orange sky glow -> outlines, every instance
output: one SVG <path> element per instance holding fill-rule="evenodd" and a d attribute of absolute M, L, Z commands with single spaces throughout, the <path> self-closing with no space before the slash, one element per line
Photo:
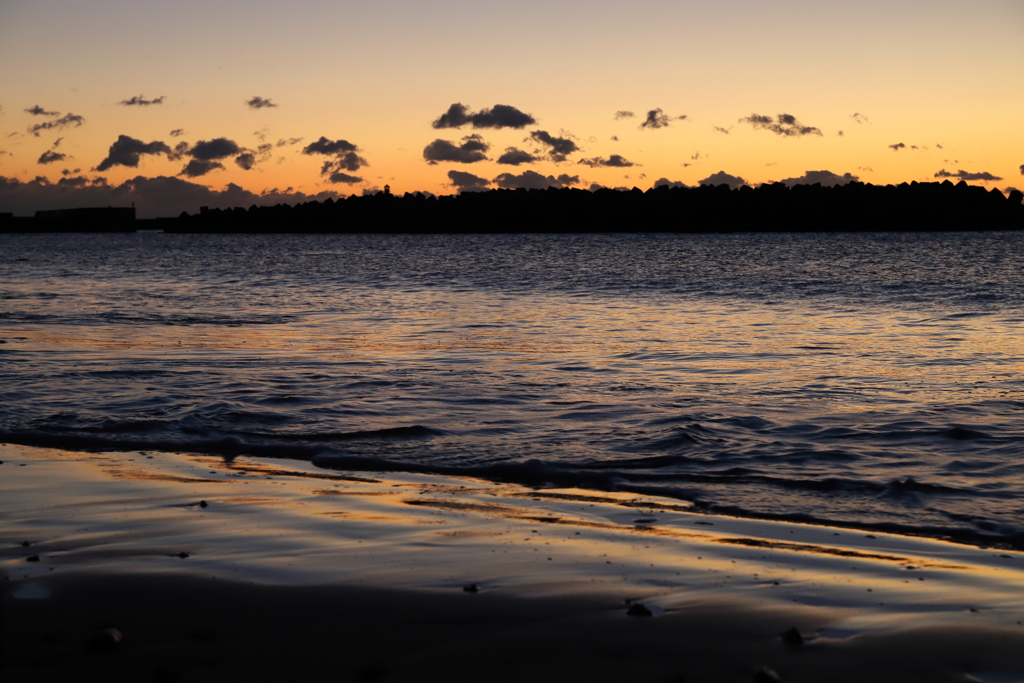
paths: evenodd
<path fill-rule="evenodd" d="M 693 186 L 719 172 L 753 185 L 801 177 L 819 170 L 878 184 L 951 178 L 1000 189 L 1024 187 L 1024 76 L 1024 5 L 1016 0 L 866 2 L 646 0 L 631 3 L 570 0 L 562 3 L 377 0 L 340 3 L 316 0 L 281 3 L 213 0 L 166 3 L 119 0 L 7 0 L 0 9 L 0 177 L 20 183 L 110 184 L 162 176 L 220 191 L 232 184 L 254 194 L 353 194 L 382 188 L 448 194 L 459 190 L 449 171 L 471 174 L 486 188 L 514 184 L 527 170 L 568 187 L 649 187 L 660 178 Z M 525 125 L 435 127 L 431 125 L 456 102 L 473 115 L 504 104 L 529 117 Z M 424 151 L 437 139 L 459 146 L 475 134 L 484 148 L 478 158 L 428 163 Z M 320 137 L 352 146 L 357 160 L 308 151 Z M 113 154 L 112 145 L 122 136 L 154 147 L 135 158 Z M 238 151 L 208 151 L 196 144 L 223 138 Z M 497 161 L 512 147 L 530 159 L 515 166 Z M 535 134 L 573 143 L 563 156 Z M 25 211 L 15 200 L 0 192 L 0 211 Z"/>

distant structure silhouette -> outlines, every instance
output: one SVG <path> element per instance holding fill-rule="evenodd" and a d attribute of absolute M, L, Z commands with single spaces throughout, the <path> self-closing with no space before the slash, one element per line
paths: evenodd
<path fill-rule="evenodd" d="M 36 219 L 3 218 L 0 222 L 0 232 L 120 231 L 145 228 L 186 233 L 537 233 L 638 232 L 827 232 L 1024 230 L 1024 193 L 1015 190 L 1007 197 L 1001 191 L 947 181 L 880 186 L 856 182 L 836 186 L 772 184 L 731 190 L 728 185 L 689 187 L 662 186 L 643 192 L 602 189 L 492 190 L 437 197 L 420 194 L 392 195 L 387 184 L 382 192 L 298 204 L 226 209 L 200 207 L 199 213 L 152 221 L 134 221 L 134 208 L 80 209 L 38 213 Z"/>

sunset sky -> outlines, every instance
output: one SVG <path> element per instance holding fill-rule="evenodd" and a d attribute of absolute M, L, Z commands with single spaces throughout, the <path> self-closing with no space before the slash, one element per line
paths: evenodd
<path fill-rule="evenodd" d="M 824 170 L 878 184 L 951 177 L 994 188 L 1024 187 L 1024 3 L 1019 0 L 864 0 L 857 2 L 676 0 L 512 2 L 452 0 L 294 1 L 0 0 L 0 210 L 24 213 L 94 198 L 139 176 L 166 180 L 135 191 L 141 216 L 196 211 L 201 189 L 210 204 L 266 194 L 278 202 L 335 192 L 344 196 L 390 185 L 393 192 L 455 193 L 459 184 L 499 187 L 546 180 L 579 187 L 649 187 L 660 178 L 694 185 L 720 172 L 754 185 Z M 461 127 L 433 126 L 455 104 L 466 105 Z"/>

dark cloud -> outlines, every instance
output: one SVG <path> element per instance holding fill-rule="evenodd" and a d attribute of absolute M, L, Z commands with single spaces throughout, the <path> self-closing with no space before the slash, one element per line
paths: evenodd
<path fill-rule="evenodd" d="M 26 182 L 0 176 L 0 211 L 13 212 L 17 215 L 33 215 L 36 210 L 87 207 L 128 206 L 134 203 L 140 218 L 173 217 L 184 211 L 196 213 L 201 205 L 215 208 L 269 206 L 283 203 L 292 204 L 338 197 L 338 192 L 327 191 L 314 195 L 295 192 L 290 188 L 283 190 L 273 189 L 257 195 L 231 183 L 220 192 L 178 177 L 161 176 L 150 178 L 139 176 L 116 186 L 111 185 L 103 178 L 66 177 L 51 185 L 45 178 Z"/>
<path fill-rule="evenodd" d="M 535 163 L 541 159 L 515 147 L 508 147 L 505 151 L 497 160 L 497 164 L 503 164 L 517 166 L 524 163 Z"/>
<path fill-rule="evenodd" d="M 907 148 L 905 144 L 901 142 L 893 144 L 892 144 L 887 147 L 891 149 L 894 151 L 898 151 L 901 149 Z"/>
<path fill-rule="evenodd" d="M 123 100 L 117 103 L 118 105 L 127 106 L 142 106 L 159 105 L 163 103 L 165 98 L 164 95 L 151 100 L 147 100 L 141 95 L 134 96 L 129 99 Z"/>
<path fill-rule="evenodd" d="M 535 124 L 536 120 L 531 116 L 510 105 L 497 104 L 490 108 L 486 108 L 476 112 L 471 112 L 467 106 L 460 103 L 453 103 L 449 109 L 432 123 L 432 127 L 436 129 L 458 128 L 468 124 L 475 128 L 513 128 L 520 129 L 526 126 Z"/>
<path fill-rule="evenodd" d="M 279 106 L 269 99 L 265 99 L 259 96 L 254 96 L 245 102 L 248 107 L 253 109 L 272 108 Z"/>
<path fill-rule="evenodd" d="M 686 184 L 680 181 L 672 181 L 666 178 L 660 178 L 654 182 L 653 187 L 657 188 L 658 187 L 666 186 L 672 188 L 684 188 L 688 187 Z"/>
<path fill-rule="evenodd" d="M 172 151 L 166 144 L 160 141 L 155 141 L 148 143 L 143 142 L 125 135 L 120 135 L 109 149 L 108 155 L 94 170 L 102 172 L 116 165 L 136 168 L 142 155 L 166 154 L 171 155 Z"/>
<path fill-rule="evenodd" d="M 217 161 L 194 158 L 192 158 L 179 174 L 189 177 L 199 177 L 207 174 L 215 170 L 224 169 L 223 165 Z"/>
<path fill-rule="evenodd" d="M 559 162 L 564 161 L 567 155 L 579 151 L 579 148 L 573 140 L 569 138 L 555 137 L 544 131 L 533 131 L 530 137 L 535 141 L 547 145 L 550 149 L 550 156 L 552 161 Z"/>
<path fill-rule="evenodd" d="M 550 187 L 561 188 L 571 185 L 577 184 L 581 181 L 578 176 L 570 176 L 566 174 L 559 175 L 558 177 L 542 175 L 531 170 L 527 170 L 520 174 L 503 173 L 496 177 L 492 182 L 502 188 L 507 189 L 545 189 Z"/>
<path fill-rule="evenodd" d="M 748 183 L 742 178 L 728 174 L 723 171 L 719 171 L 702 180 L 698 181 L 700 185 L 709 185 L 716 186 L 724 184 L 729 186 L 732 189 L 736 189 Z"/>
<path fill-rule="evenodd" d="M 855 113 L 849 117 L 854 120 L 854 121 L 859 124 L 870 123 L 867 117 L 859 113 Z"/>
<path fill-rule="evenodd" d="M 257 150 L 243 149 L 241 152 L 234 160 L 237 165 L 245 170 L 252 170 L 257 164 L 262 163 L 270 159 L 272 155 L 273 145 L 268 143 L 258 145 Z"/>
<path fill-rule="evenodd" d="M 614 120 L 619 120 L 627 118 L 631 118 L 635 117 L 635 113 L 631 111 L 625 110 L 619 110 L 614 115 Z"/>
<path fill-rule="evenodd" d="M 332 141 L 322 136 L 316 141 L 306 146 L 301 153 L 308 155 L 316 154 L 329 155 L 335 155 L 350 152 L 355 152 L 359 150 L 357 146 L 345 140 Z"/>
<path fill-rule="evenodd" d="M 363 182 L 363 178 L 346 174 L 339 171 L 337 171 L 330 174 L 328 181 L 335 184 L 357 184 Z"/>
<path fill-rule="evenodd" d="M 463 138 L 460 146 L 449 141 L 437 139 L 425 147 L 423 151 L 423 157 L 429 164 L 436 164 L 442 162 L 472 163 L 487 160 L 486 153 L 490 146 L 479 136 L 474 134 Z"/>
<path fill-rule="evenodd" d="M 485 191 L 491 182 L 486 179 L 470 173 L 456 170 L 450 170 L 447 174 L 451 185 L 457 188 L 460 192 L 477 191 Z"/>
<path fill-rule="evenodd" d="M 275 147 L 293 146 L 297 144 L 301 143 L 304 138 L 299 137 L 299 138 L 280 139 L 275 143 Z"/>
<path fill-rule="evenodd" d="M 936 178 L 956 178 L 967 181 L 999 181 L 1003 179 L 988 172 L 969 172 L 962 170 L 958 170 L 957 173 L 951 173 L 943 169 L 933 175 Z"/>
<path fill-rule="evenodd" d="M 669 126 L 671 118 L 659 108 L 648 111 L 648 112 L 644 122 L 640 124 L 640 128 L 660 129 Z"/>
<path fill-rule="evenodd" d="M 730 134 L 732 126 L 726 128 L 712 124 L 712 127 L 714 131 L 725 134 Z"/>
<path fill-rule="evenodd" d="M 809 135 L 823 136 L 821 130 L 815 127 L 802 125 L 792 114 L 780 114 L 774 119 L 769 116 L 753 114 L 750 116 L 739 119 L 739 123 L 749 123 L 757 130 L 768 130 L 782 136 L 789 137 L 799 137 Z"/>
<path fill-rule="evenodd" d="M 184 129 L 174 129 L 168 134 L 172 137 L 179 137 L 185 134 L 185 133 Z"/>
<path fill-rule="evenodd" d="M 37 104 L 32 107 L 24 109 L 24 111 L 34 116 L 60 116 L 59 112 L 53 111 L 47 111 Z"/>
<path fill-rule="evenodd" d="M 235 158 L 235 163 L 244 170 L 250 170 L 256 166 L 257 162 L 255 154 L 252 152 L 245 152 Z"/>
<path fill-rule="evenodd" d="M 1020 167 L 1020 171 L 1021 175 L 1024 175 L 1024 165 L 1023 163 Z"/>
<path fill-rule="evenodd" d="M 943 145 L 936 143 L 936 147 L 941 150 L 942 149 L 944 149 Z"/>
<path fill-rule="evenodd" d="M 189 143 L 183 141 L 176 144 L 173 150 L 168 155 L 168 159 L 172 161 L 177 161 L 184 157 L 188 154 L 190 146 Z"/>
<path fill-rule="evenodd" d="M 605 159 L 600 157 L 596 157 L 589 159 L 582 159 L 576 163 L 596 168 L 599 167 L 632 167 L 636 165 L 619 155 L 614 154 Z"/>
<path fill-rule="evenodd" d="M 807 171 L 803 176 L 785 179 L 779 182 L 791 187 L 795 185 L 812 185 L 819 182 L 822 186 L 832 187 L 838 185 L 844 185 L 850 182 L 858 181 L 859 177 L 850 173 L 846 173 L 841 176 L 833 173 L 827 170 L 819 171 Z"/>
<path fill-rule="evenodd" d="M 221 137 L 208 141 L 199 141 L 188 150 L 188 155 L 198 160 L 207 161 L 222 159 L 239 153 L 240 149 L 237 143 L 229 139 Z"/>
<path fill-rule="evenodd" d="M 39 157 L 38 162 L 39 164 L 44 165 L 61 161 L 67 158 L 65 154 L 50 150 L 45 152 Z"/>
<path fill-rule="evenodd" d="M 60 118 L 34 125 L 29 128 L 29 132 L 38 138 L 41 131 L 58 130 L 70 127 L 79 127 L 85 123 L 84 117 L 69 113 Z"/>
<path fill-rule="evenodd" d="M 321 168 L 321 174 L 327 177 L 329 182 L 350 184 L 362 182 L 362 179 L 348 174 L 357 171 L 362 167 L 369 165 L 365 158 L 358 154 L 361 150 L 355 144 L 343 139 L 333 140 L 321 136 L 318 140 L 304 147 L 301 153 L 305 155 L 322 155 L 332 157 L 324 162 Z M 279 141 L 278 146 L 282 146 L 280 142 L 291 143 L 287 141 Z M 292 139 L 297 141 L 302 139 Z"/>

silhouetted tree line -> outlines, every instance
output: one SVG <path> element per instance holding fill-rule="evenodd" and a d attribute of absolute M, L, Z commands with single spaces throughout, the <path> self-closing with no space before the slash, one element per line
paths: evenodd
<path fill-rule="evenodd" d="M 566 232 L 695 232 L 950 231 L 1024 229 L 1024 194 L 1014 190 L 1008 198 L 1001 191 L 947 181 L 939 183 L 908 183 L 884 186 L 853 182 L 841 186 L 801 185 L 789 187 L 780 183 L 732 190 L 725 185 L 690 188 L 663 186 L 644 191 L 558 189 L 536 190 L 493 190 L 436 197 L 417 193 L 400 196 L 383 193 L 299 204 L 227 209 L 202 209 L 199 213 L 155 221 L 146 226 L 181 233 L 321 233 L 376 232 L 411 233 Z M 37 219 L 31 229 L 42 231 L 120 231 L 135 227 L 98 221 L 41 222 Z"/>
<path fill-rule="evenodd" d="M 882 186 L 853 182 L 842 186 L 798 185 L 791 188 L 780 183 L 732 190 L 726 185 L 691 188 L 662 186 L 645 191 L 558 189 L 536 190 L 493 190 L 436 197 L 416 193 L 397 196 L 382 193 L 294 205 L 206 210 L 198 214 L 182 215 L 172 230 L 184 232 L 388 232 L 411 233 L 564 232 L 849 231 L 912 231 L 1024 229 L 1024 195 L 1016 191 L 1008 198 L 997 190 L 946 181 Z"/>

